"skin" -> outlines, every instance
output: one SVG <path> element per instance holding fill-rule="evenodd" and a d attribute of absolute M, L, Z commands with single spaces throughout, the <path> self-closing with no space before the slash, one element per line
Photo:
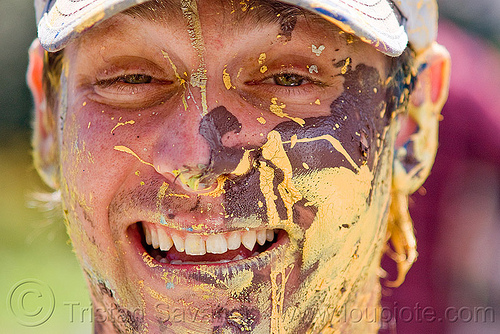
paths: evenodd
<path fill-rule="evenodd" d="M 397 128 L 393 111 L 385 108 L 390 59 L 369 46 L 316 16 L 300 17 L 291 24 L 267 23 L 251 24 L 236 18 L 231 7 L 218 2 L 201 1 L 184 8 L 178 6 L 158 14 L 159 21 L 119 14 L 88 31 L 65 49 L 61 90 L 61 106 L 57 138 L 59 153 L 58 178 L 68 232 L 87 278 L 94 304 L 101 312 L 95 331 L 104 333 L 123 332 L 278 333 L 297 333 L 341 330 L 345 332 L 377 332 L 378 322 L 370 318 L 352 325 L 333 310 L 370 306 L 375 313 L 379 298 L 378 271 L 387 229 L 393 154 Z M 278 240 L 269 250 L 244 260 L 215 265 L 176 266 L 157 262 L 142 248 L 136 222 L 160 223 L 173 231 L 203 235 L 260 228 L 280 229 Z M 289 73 L 303 79 L 290 80 Z"/>

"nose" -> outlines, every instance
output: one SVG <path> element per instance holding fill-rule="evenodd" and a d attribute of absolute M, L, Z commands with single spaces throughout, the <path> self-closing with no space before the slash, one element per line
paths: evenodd
<path fill-rule="evenodd" d="M 169 116 L 162 125 L 153 154 L 153 164 L 157 172 L 163 175 L 168 179 L 174 177 L 188 190 L 201 191 L 212 188 L 220 176 L 231 173 L 236 170 L 244 158 L 245 150 L 242 144 L 230 147 L 223 145 L 224 137 L 241 131 L 242 125 L 235 116 L 223 106 L 218 106 L 203 116 L 197 108 L 183 110 L 176 115 Z"/>
<path fill-rule="evenodd" d="M 202 116 L 196 105 L 192 105 L 188 103 L 186 108 L 182 105 L 176 110 L 165 111 L 166 116 L 158 119 L 161 123 L 155 127 L 157 132 L 152 155 L 152 162 L 156 171 L 170 180 L 175 180 L 188 190 L 197 190 L 205 186 L 199 182 L 210 161 L 210 147 L 207 141 L 200 133 L 199 129 Z"/>

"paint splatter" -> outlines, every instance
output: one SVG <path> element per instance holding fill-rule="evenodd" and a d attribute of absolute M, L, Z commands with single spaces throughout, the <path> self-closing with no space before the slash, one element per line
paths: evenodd
<path fill-rule="evenodd" d="M 112 134 L 117 127 L 122 126 L 129 124 L 133 125 L 134 123 L 135 125 L 135 121 L 134 120 L 130 120 L 130 121 L 123 122 L 119 122 L 115 125 L 111 131 Z M 90 127 L 90 124 L 89 125 Z"/>
<path fill-rule="evenodd" d="M 273 97 L 271 100 L 271 104 L 269 108 L 272 113 L 280 117 L 290 119 L 295 122 L 302 126 L 306 123 L 303 119 L 296 117 L 292 117 L 287 114 L 283 110 L 286 106 L 284 103 L 278 104 L 277 98 Z"/>
<path fill-rule="evenodd" d="M 321 46 L 317 47 L 314 45 L 312 45 L 312 51 L 315 55 L 319 57 L 325 48 L 325 46 L 323 45 L 319 45 Z"/>
<path fill-rule="evenodd" d="M 141 159 L 138 155 L 129 148 L 124 146 L 114 146 L 114 149 L 118 151 L 127 153 L 132 155 L 135 157 L 142 163 L 152 167 L 155 168 L 154 165 Z"/>

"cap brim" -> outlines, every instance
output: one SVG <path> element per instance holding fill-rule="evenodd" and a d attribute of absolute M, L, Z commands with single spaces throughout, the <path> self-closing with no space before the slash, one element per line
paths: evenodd
<path fill-rule="evenodd" d="M 354 34 L 380 51 L 391 56 L 399 56 L 404 50 L 408 43 L 408 38 L 403 25 L 388 0 L 359 0 L 355 1 L 341 0 L 280 0 L 280 1 L 301 7 L 319 15 L 336 25 L 346 32 Z M 53 52 L 63 49 L 68 43 L 86 30 L 112 16 L 131 7 L 150 0 L 57 0 L 50 10 L 41 17 L 38 27 L 38 35 L 41 45 L 47 50 Z"/>

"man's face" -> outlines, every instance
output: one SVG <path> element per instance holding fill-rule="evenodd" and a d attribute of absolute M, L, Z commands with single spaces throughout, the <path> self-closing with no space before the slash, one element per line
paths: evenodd
<path fill-rule="evenodd" d="M 60 152 L 61 191 L 70 237 L 89 282 L 95 302 L 115 311 L 116 327 L 155 332 L 226 332 L 252 331 L 260 333 L 301 332 L 310 327 L 318 329 L 330 320 L 324 312 L 355 299 L 355 295 L 370 295 L 374 285 L 364 292 L 364 282 L 375 283 L 384 236 L 394 135 L 391 113 L 386 111 L 386 93 L 389 61 L 380 52 L 315 16 L 272 19 L 257 15 L 269 9 L 250 9 L 234 2 L 202 1 L 184 3 L 146 18 L 142 15 L 119 14 L 87 32 L 65 50 L 63 94 L 67 96 L 61 115 Z"/>

